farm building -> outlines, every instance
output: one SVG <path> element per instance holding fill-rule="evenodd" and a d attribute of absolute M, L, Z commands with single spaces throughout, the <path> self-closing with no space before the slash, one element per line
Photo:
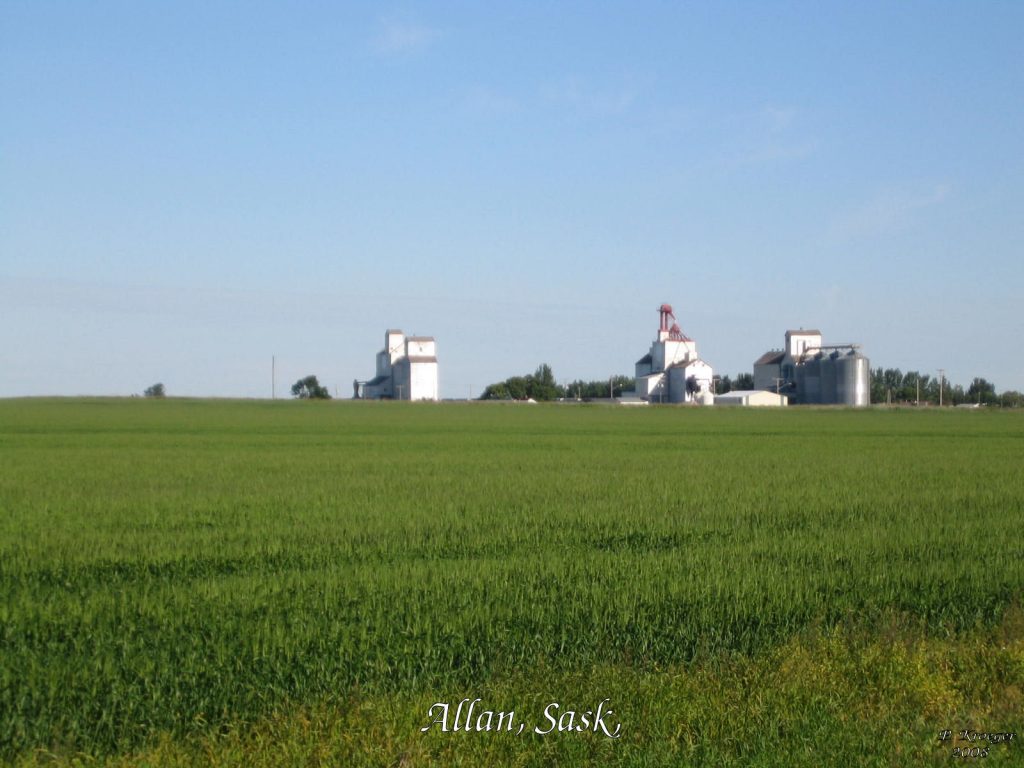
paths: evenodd
<path fill-rule="evenodd" d="M 755 361 L 753 373 L 755 388 L 787 395 L 792 404 L 834 404 L 852 406 L 865 406 L 869 404 L 869 360 L 861 354 L 857 344 L 823 345 L 820 330 L 788 330 L 785 335 L 785 349 L 768 351 Z"/>
<path fill-rule="evenodd" d="M 354 382 L 354 398 L 361 399 L 438 400 L 438 363 L 436 355 L 436 342 L 433 337 L 419 336 L 405 336 L 401 330 L 387 330 L 384 347 L 376 356 L 376 375 L 372 380 Z"/>
<path fill-rule="evenodd" d="M 788 399 L 786 395 L 766 390 L 736 390 L 723 394 L 715 395 L 714 405 L 721 405 L 746 406 L 757 407 L 784 406 L 788 404 Z"/>
<path fill-rule="evenodd" d="M 624 393 L 624 397 L 633 396 L 649 402 L 664 403 L 689 403 L 712 404 L 714 397 L 712 390 L 713 367 L 698 357 L 695 341 L 684 335 L 678 326 L 671 305 L 663 304 L 660 308 L 660 326 L 656 340 L 652 343 L 649 353 L 635 363 L 636 389 L 634 393 Z"/>

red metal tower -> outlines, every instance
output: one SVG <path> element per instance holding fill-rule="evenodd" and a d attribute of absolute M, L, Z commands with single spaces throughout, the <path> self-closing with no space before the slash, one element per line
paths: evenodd
<path fill-rule="evenodd" d="M 689 339 L 682 333 L 674 315 L 672 306 L 668 304 L 662 304 L 659 310 L 660 314 L 660 332 L 668 332 L 668 339 L 678 341 L 688 341 Z"/>

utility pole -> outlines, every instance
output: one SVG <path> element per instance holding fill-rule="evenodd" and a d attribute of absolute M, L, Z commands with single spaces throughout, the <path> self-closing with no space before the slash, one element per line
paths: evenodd
<path fill-rule="evenodd" d="M 276 398 L 276 357 L 272 355 L 272 400 Z"/>
<path fill-rule="evenodd" d="M 609 377 L 609 395 L 610 399 L 614 399 L 613 381 L 613 377 Z"/>
<path fill-rule="evenodd" d="M 916 396 L 915 405 L 920 406 L 920 377 L 918 376 L 916 380 Z"/>
<path fill-rule="evenodd" d="M 943 396 L 944 374 L 944 369 L 940 368 L 938 371 L 940 375 L 939 401 L 940 408 L 943 404 Z"/>

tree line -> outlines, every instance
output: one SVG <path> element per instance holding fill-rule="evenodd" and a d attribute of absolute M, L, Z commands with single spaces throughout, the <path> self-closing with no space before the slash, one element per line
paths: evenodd
<path fill-rule="evenodd" d="M 480 396 L 479 400 L 521 400 L 532 399 L 538 401 L 546 401 L 555 400 L 564 397 L 564 388 L 557 384 L 550 366 L 542 363 L 533 374 L 511 377 L 501 382 L 488 385 Z"/>
<path fill-rule="evenodd" d="M 739 373 L 734 379 L 727 375 L 719 377 L 715 377 L 715 394 L 725 394 L 733 391 L 754 390 L 754 379 L 752 374 L 746 373 Z"/>
<path fill-rule="evenodd" d="M 609 379 L 589 380 L 578 379 L 563 385 L 557 384 L 550 365 L 542 364 L 531 374 L 516 376 L 487 386 L 479 398 L 481 400 L 526 400 L 547 401 L 563 399 L 578 400 L 588 400 L 614 398 L 635 390 L 636 382 L 634 377 L 623 375 L 613 375 Z M 753 389 L 753 376 L 749 374 L 739 374 L 733 379 L 728 375 L 716 380 L 718 394 L 723 394 L 734 389 Z"/>
<path fill-rule="evenodd" d="M 897 368 L 884 369 L 877 368 L 870 371 L 870 399 L 873 404 L 900 403 L 939 404 L 941 391 L 941 402 L 945 405 L 976 404 L 1010 407 L 1024 407 L 1024 394 L 1013 390 L 997 393 L 995 385 L 984 378 L 976 377 L 966 389 L 961 384 L 953 384 L 947 379 L 914 371 L 903 372 Z"/>
<path fill-rule="evenodd" d="M 576 380 L 564 385 L 558 385 L 550 365 L 542 364 L 531 374 L 511 377 L 503 381 L 486 386 L 479 400 L 525 400 L 548 401 L 562 399 L 590 400 L 617 397 L 635 389 L 635 378 L 623 375 L 613 376 L 606 380 Z M 940 400 L 940 378 L 915 371 L 876 368 L 870 371 L 870 403 L 875 404 L 902 404 L 913 403 L 938 405 Z M 944 405 L 977 404 L 1010 407 L 1024 407 L 1024 393 L 1012 390 L 997 393 L 995 385 L 984 378 L 974 378 L 967 388 L 944 379 L 941 384 L 941 400 Z M 754 389 L 753 374 L 741 373 L 734 377 L 727 375 L 715 378 L 715 394 L 725 394 L 732 391 Z"/>
<path fill-rule="evenodd" d="M 599 380 L 591 381 L 577 380 L 564 385 L 557 384 L 551 367 L 547 364 L 542 364 L 531 374 L 516 376 L 487 386 L 479 398 L 481 400 L 526 400 L 547 401 L 563 399 L 576 399 L 585 400 L 616 397 L 634 389 L 636 379 L 622 375 L 616 375 L 607 380 Z"/>

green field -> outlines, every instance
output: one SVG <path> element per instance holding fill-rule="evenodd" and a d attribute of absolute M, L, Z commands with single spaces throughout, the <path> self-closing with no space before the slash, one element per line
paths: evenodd
<path fill-rule="evenodd" d="M 959 728 L 1019 733 L 1014 741 L 989 745 L 985 765 L 1024 765 L 1024 724 L 1024 414 L 1006 411 L 621 408 L 603 406 L 95 399 L 0 401 L 0 760 L 18 764 L 217 765 L 690 765 L 948 765 Z M 430 704 L 468 697 L 527 722 L 526 734 L 421 732 Z M 548 703 L 588 710 L 610 698 L 622 738 L 589 732 L 533 734 Z"/>

